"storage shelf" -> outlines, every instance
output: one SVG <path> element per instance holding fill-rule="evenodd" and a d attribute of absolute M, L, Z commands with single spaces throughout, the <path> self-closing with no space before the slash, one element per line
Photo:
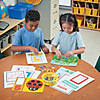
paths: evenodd
<path fill-rule="evenodd" d="M 25 21 L 25 19 L 20 19 L 22 20 L 18 19 L 12 19 L 7 16 L 8 17 L 6 17 L 2 19 L 0 19 L 0 21 L 4 21 L 8 23 L 10 25 L 4 30 L 0 30 L 0 36 L 1 36 L 7 32 L 8 31 L 13 29 L 17 31 L 18 27 L 18 23 L 19 25 L 20 23 Z M 8 44 L 6 47 L 1 49 L 1 53 L 3 53 L 7 51 L 8 55 L 9 54 L 10 56 L 11 52 L 9 48 L 13 45 L 12 44 Z"/>
<path fill-rule="evenodd" d="M 99 29 L 95 28 L 97 29 L 92 29 L 84 26 L 82 26 L 78 28 L 82 28 L 91 30 L 100 31 L 100 27 Z"/>
<path fill-rule="evenodd" d="M 100 2 L 95 2 L 85 1 L 73 0 L 74 1 L 79 2 L 83 2 L 96 4 L 100 4 Z"/>
<path fill-rule="evenodd" d="M 1 49 L 1 53 L 2 53 L 8 49 L 12 46 L 12 44 L 8 44 L 6 47 Z"/>
<path fill-rule="evenodd" d="M 99 4 L 100 4 L 100 2 L 94 2 L 84 1 L 87 3 Z"/>
<path fill-rule="evenodd" d="M 81 28 L 84 28 L 94 30 L 100 31 L 100 4 L 100 0 L 99 1 L 99 2 L 94 2 L 86 1 L 72 0 L 72 12 L 76 17 L 78 22 L 78 26 Z M 94 9 L 95 5 L 97 8 Z M 85 7 L 89 6 L 88 7 L 88 8 Z M 92 3 L 92 7 L 91 5 Z"/>
<path fill-rule="evenodd" d="M 83 14 L 76 14 L 72 13 L 75 15 L 85 16 L 96 17 L 100 17 L 100 16 L 89 15 Z"/>
<path fill-rule="evenodd" d="M 0 19 L 0 21 L 4 21 L 8 23 L 9 25 L 5 30 L 1 31 L 0 30 L 0 35 L 1 35 L 13 28 L 17 26 L 19 23 L 24 22 L 25 19 L 20 20 L 18 19 L 10 19 L 8 16 L 2 19 Z"/>

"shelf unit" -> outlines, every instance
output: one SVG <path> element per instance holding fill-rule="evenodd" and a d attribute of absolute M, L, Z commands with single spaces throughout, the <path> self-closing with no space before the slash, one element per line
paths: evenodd
<path fill-rule="evenodd" d="M 6 47 L 1 49 L 1 53 L 2 53 L 8 49 L 12 46 L 12 44 L 8 44 Z"/>
<path fill-rule="evenodd" d="M 1 31 L 0 29 L 0 36 L 1 36 L 10 30 L 14 29 L 15 30 L 17 31 L 18 30 L 18 26 L 22 21 L 23 23 L 25 19 L 20 20 L 18 19 L 10 19 L 8 16 L 2 19 L 0 19 L 0 21 L 4 21 L 8 23 L 9 23 L 9 25 L 6 29 Z M 12 45 L 10 42 L 7 46 L 1 49 L 1 53 L 4 53 L 6 56 L 11 55 L 12 55 L 12 53 L 10 49 L 10 48 Z"/>
<path fill-rule="evenodd" d="M 78 24 L 79 27 L 89 29 L 100 31 L 100 0 L 72 0 L 72 13 L 76 16 Z"/>

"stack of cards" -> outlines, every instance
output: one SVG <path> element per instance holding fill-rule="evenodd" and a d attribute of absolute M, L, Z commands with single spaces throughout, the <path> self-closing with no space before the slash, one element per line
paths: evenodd
<path fill-rule="evenodd" d="M 29 66 L 17 65 L 13 65 L 11 71 L 4 72 L 4 88 L 9 88 L 13 87 L 14 84 L 17 77 L 31 78 L 36 78 L 40 75 L 41 71 L 39 71 L 35 70 L 35 67 L 33 66 Z"/>
<path fill-rule="evenodd" d="M 78 71 L 74 72 L 68 69 L 61 67 L 62 68 L 58 69 L 56 73 L 58 74 L 59 78 L 58 82 L 56 82 L 58 83 L 53 86 L 51 86 L 52 88 L 57 89 L 57 90 L 62 92 L 66 94 L 70 94 L 72 91 L 76 91 L 83 87 L 94 80 L 95 79 Z"/>

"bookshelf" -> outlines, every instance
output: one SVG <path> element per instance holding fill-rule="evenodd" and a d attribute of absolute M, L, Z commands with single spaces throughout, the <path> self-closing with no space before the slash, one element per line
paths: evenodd
<path fill-rule="evenodd" d="M 72 0 L 72 12 L 76 17 L 78 22 L 78 26 L 82 28 L 90 29 L 100 31 L 100 0 Z"/>

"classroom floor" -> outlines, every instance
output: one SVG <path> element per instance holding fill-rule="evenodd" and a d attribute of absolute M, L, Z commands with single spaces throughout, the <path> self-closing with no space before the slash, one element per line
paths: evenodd
<path fill-rule="evenodd" d="M 94 68 L 96 63 L 96 62 L 98 58 L 99 55 L 100 57 L 100 45 L 99 47 L 100 43 L 100 31 L 96 31 L 85 29 L 81 29 L 80 27 L 80 33 L 82 36 L 84 43 L 86 47 L 85 52 L 86 53 L 82 54 L 82 59 L 88 63 L 92 65 L 93 65 Z M 67 12 L 71 12 L 72 11 L 64 10 L 60 9 L 60 14 Z M 48 48 L 50 48 L 51 50 L 51 45 L 47 44 Z"/>

